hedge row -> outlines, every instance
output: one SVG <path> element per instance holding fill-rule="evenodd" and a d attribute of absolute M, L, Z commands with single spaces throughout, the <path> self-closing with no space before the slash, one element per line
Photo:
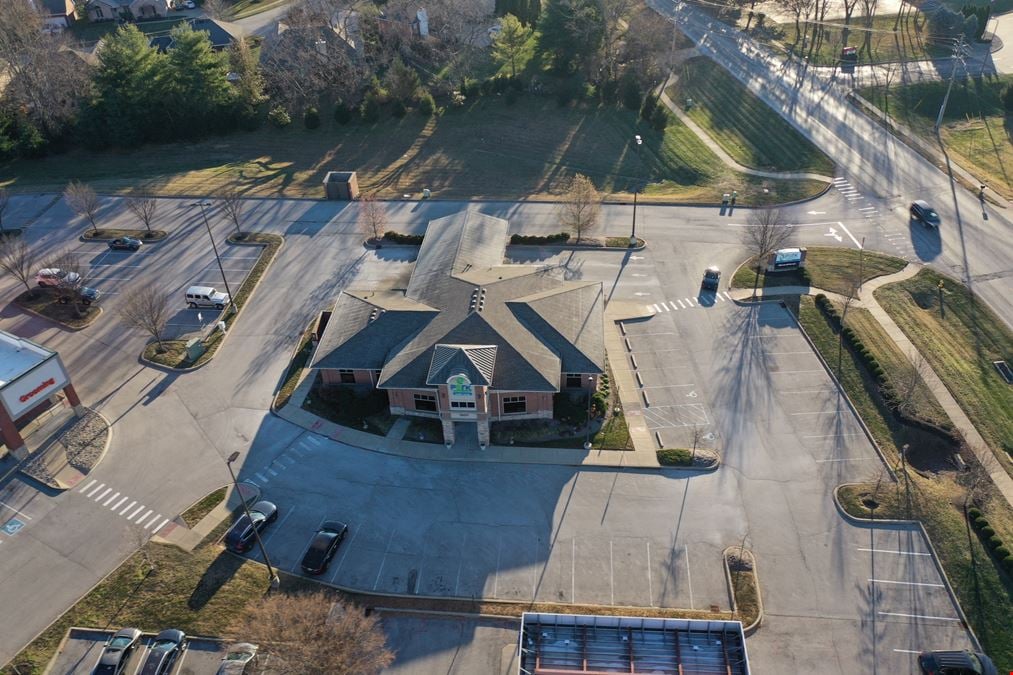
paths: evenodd
<path fill-rule="evenodd" d="M 556 244 L 566 243 L 570 238 L 570 234 L 566 232 L 559 232 L 561 233 L 542 236 L 534 235 L 525 235 L 515 234 L 511 236 L 510 243 L 514 245 L 533 245 Z"/>
<path fill-rule="evenodd" d="M 400 244 L 420 246 L 423 241 L 424 235 L 420 234 L 404 234 L 391 231 L 386 231 L 383 236 L 383 239 L 390 242 Z"/>
<path fill-rule="evenodd" d="M 853 329 L 846 326 L 842 328 L 842 318 L 840 312 L 824 294 L 820 293 L 815 298 L 816 304 L 827 317 L 835 330 L 840 332 L 851 351 L 859 357 L 868 371 L 877 382 L 879 393 L 896 418 L 903 423 L 940 436 L 944 440 L 955 445 L 961 442 L 949 421 L 944 425 L 937 425 L 922 419 L 907 414 L 898 407 L 903 403 L 887 372 Z"/>
<path fill-rule="evenodd" d="M 1009 574 L 1013 574 L 1013 555 L 982 514 L 980 510 L 972 507 L 967 512 L 967 516 L 975 530 L 976 530 L 986 546 Z"/>

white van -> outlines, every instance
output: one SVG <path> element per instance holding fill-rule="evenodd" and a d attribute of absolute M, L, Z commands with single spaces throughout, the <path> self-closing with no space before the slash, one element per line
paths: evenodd
<path fill-rule="evenodd" d="M 214 287 L 196 286 L 192 286 L 185 291 L 186 302 L 190 308 L 207 307 L 212 307 L 220 310 L 230 303 L 230 299 L 228 295 L 218 291 Z"/>

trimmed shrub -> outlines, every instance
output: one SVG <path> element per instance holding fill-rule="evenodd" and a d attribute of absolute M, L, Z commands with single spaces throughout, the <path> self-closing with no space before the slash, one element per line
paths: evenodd
<path fill-rule="evenodd" d="M 979 531 L 983 538 L 987 539 L 995 535 L 995 531 L 990 525 L 979 526 Z"/>
<path fill-rule="evenodd" d="M 378 93 L 371 91 L 366 94 L 360 107 L 360 115 L 363 121 L 370 123 L 374 123 L 380 120 L 380 103 Z"/>
<path fill-rule="evenodd" d="M 560 232 L 562 233 L 542 236 L 536 235 L 525 235 L 515 234 L 511 236 L 510 241 L 511 245 L 532 245 L 555 244 L 565 243 L 570 239 L 570 234 L 565 232 Z"/>
<path fill-rule="evenodd" d="M 658 104 L 657 98 L 653 94 L 649 94 L 645 96 L 640 110 L 640 116 L 645 120 L 650 121 Z"/>
<path fill-rule="evenodd" d="M 591 404 L 592 414 L 596 417 L 603 417 L 606 413 L 608 406 L 607 397 L 601 392 L 596 392 L 592 395 Z"/>
<path fill-rule="evenodd" d="M 291 124 L 291 118 L 288 112 L 282 106 L 278 106 L 269 111 L 268 115 L 268 119 L 271 124 L 277 128 L 284 128 Z"/>
<path fill-rule="evenodd" d="M 319 127 L 321 121 L 319 112 L 316 107 L 310 106 L 304 113 L 304 119 L 303 117 L 304 124 L 307 129 L 315 129 Z"/>
<path fill-rule="evenodd" d="M 642 93 L 639 82 L 636 77 L 632 75 L 632 71 L 628 71 L 628 75 L 624 76 L 621 86 L 621 95 L 623 104 L 627 109 L 635 111 L 640 107 L 642 99 Z"/>
<path fill-rule="evenodd" d="M 828 300 L 826 294 L 820 293 L 815 296 L 815 301 L 821 308 L 825 308 L 825 306 Z"/>
<path fill-rule="evenodd" d="M 383 239 L 398 244 L 415 245 L 417 246 L 422 244 L 424 235 L 418 234 L 404 234 L 391 231 L 384 232 Z"/>
<path fill-rule="evenodd" d="M 336 104 L 334 111 L 334 118 L 336 122 L 342 125 L 346 125 L 351 121 L 353 114 L 353 110 L 348 106 L 342 102 Z"/>
<path fill-rule="evenodd" d="M 661 105 L 657 105 L 654 110 L 651 119 L 651 123 L 654 129 L 662 133 L 666 128 L 669 122 L 669 116 L 667 110 Z"/>
<path fill-rule="evenodd" d="M 678 448 L 674 449 L 667 448 L 657 451 L 657 456 L 659 463 L 663 466 L 689 466 L 692 462 L 692 452 L 688 449 Z"/>
<path fill-rule="evenodd" d="M 1013 574 L 1013 555 L 1009 555 L 1003 560 L 1003 564 L 1005 568 L 1008 573 Z"/>
<path fill-rule="evenodd" d="M 971 507 L 967 512 L 967 516 L 972 523 L 979 517 L 982 515 L 980 510 L 975 507 Z"/>
<path fill-rule="evenodd" d="M 1003 542 L 1000 536 L 994 535 L 988 538 L 988 544 L 993 551 L 1003 546 Z"/>
<path fill-rule="evenodd" d="M 403 102 L 399 100 L 394 101 L 391 107 L 391 112 L 394 117 L 399 119 L 404 117 L 407 113 L 407 108 Z"/>
<path fill-rule="evenodd" d="M 998 559 L 1003 560 L 1010 555 L 1010 551 L 1008 549 L 1005 545 L 1000 545 L 995 549 L 994 553 Z"/>
<path fill-rule="evenodd" d="M 432 95 L 429 91 L 423 90 L 418 99 L 418 110 L 420 114 L 426 117 L 432 116 L 436 111 L 436 104 Z"/>
<path fill-rule="evenodd" d="M 1008 85 L 1003 94 L 1002 98 L 1004 109 L 1008 112 L 1013 112 L 1013 85 Z"/>
<path fill-rule="evenodd" d="M 990 525 L 988 521 L 984 516 L 980 516 L 975 519 L 975 524 L 978 529 L 981 529 Z"/>

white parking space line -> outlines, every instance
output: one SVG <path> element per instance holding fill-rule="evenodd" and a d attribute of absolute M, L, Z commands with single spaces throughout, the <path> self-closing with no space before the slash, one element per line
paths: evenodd
<path fill-rule="evenodd" d="M 834 387 L 827 387 L 823 389 L 792 390 L 778 391 L 779 394 L 804 394 L 821 393 L 825 393 L 832 392 L 836 390 Z"/>
<path fill-rule="evenodd" d="M 857 548 L 858 551 L 863 552 L 881 553 L 902 555 L 925 556 L 930 556 L 931 554 L 927 552 L 920 552 L 906 551 L 882 549 L 864 548 Z"/>
<path fill-rule="evenodd" d="M 378 570 L 377 576 L 374 583 L 373 590 L 376 590 L 382 575 L 383 570 L 387 556 L 391 547 L 396 530 L 392 530 L 390 537 Z"/>
<path fill-rule="evenodd" d="M 830 411 L 825 411 L 805 412 L 791 413 L 792 416 L 819 415 L 838 414 L 842 411 L 838 410 L 832 410 Z"/>
<path fill-rule="evenodd" d="M 877 460 L 879 458 L 873 457 L 861 457 L 857 458 L 831 458 L 819 460 L 815 460 L 816 463 L 850 462 L 863 461 Z"/>
<path fill-rule="evenodd" d="M 610 597 L 611 599 L 610 604 L 615 606 L 614 595 L 614 576 L 613 553 L 613 540 L 610 539 Z"/>
<path fill-rule="evenodd" d="M 859 436 L 864 435 L 863 432 L 846 432 L 844 433 L 840 433 L 817 435 L 807 435 L 801 436 L 804 438 L 829 438 L 849 436 Z"/>
<path fill-rule="evenodd" d="M 254 475 L 262 482 L 260 483 L 265 483 L 269 482 L 269 479 L 261 474 L 261 473 L 258 472 Z"/>
<path fill-rule="evenodd" d="M 888 580 L 876 579 L 871 578 L 867 580 L 871 583 L 886 584 L 899 585 L 923 587 L 928 587 L 945 588 L 944 584 L 936 583 L 912 582 Z"/>
<path fill-rule="evenodd" d="M 274 477 L 278 477 L 278 473 L 270 468 L 270 466 L 264 469 Z"/>
<path fill-rule="evenodd" d="M 894 612 L 888 612 L 880 611 L 879 614 L 885 616 L 894 616 L 907 618 L 924 619 L 957 622 L 961 621 L 961 619 L 953 617 L 943 617 L 928 615 L 911 614 Z"/>
<path fill-rule="evenodd" d="M 29 520 L 33 519 L 25 513 L 9 505 L 2 501 L 0 501 L 0 505 L 20 515 Z"/>
<path fill-rule="evenodd" d="M 576 537 L 571 540 L 571 588 L 570 603 L 576 603 L 575 596 L 575 545 Z M 499 556 L 499 550 L 498 548 L 497 561 L 497 570 L 498 572 Z"/>
<path fill-rule="evenodd" d="M 457 596 L 459 591 L 459 587 L 461 572 L 465 556 L 460 556 L 459 564 L 456 577 L 454 595 Z M 467 532 L 464 532 L 462 539 L 462 544 L 461 548 L 462 552 L 466 549 Z"/>
<path fill-rule="evenodd" d="M 120 511 L 118 515 L 122 516 L 128 511 L 137 503 L 136 500 L 132 500 L 129 504 Z"/>
<path fill-rule="evenodd" d="M 116 492 L 103 503 L 103 506 L 109 506 L 110 503 L 118 497 L 120 496 L 120 492 Z"/>
<path fill-rule="evenodd" d="M 767 352 L 767 355 L 791 355 L 808 354 L 812 354 L 812 350 L 805 350 L 803 351 L 796 351 L 774 352 Z"/>
<path fill-rule="evenodd" d="M 689 555 L 688 548 L 688 543 L 684 547 L 686 559 L 686 568 L 688 585 L 690 600 L 691 609 L 695 609 L 691 576 Z"/>
<path fill-rule="evenodd" d="M 94 479 L 79 489 L 79 492 L 84 492 L 86 491 L 98 482 Z"/>
<path fill-rule="evenodd" d="M 123 496 L 123 497 L 109 508 L 114 511 L 120 507 L 128 498 L 127 496 Z"/>
<path fill-rule="evenodd" d="M 260 538 L 266 548 L 266 546 L 273 538 L 274 534 L 278 531 L 281 530 L 284 524 L 288 519 L 297 509 L 293 508 L 286 513 L 276 525 L 271 528 L 270 532 Z"/>
<path fill-rule="evenodd" d="M 826 372 L 821 369 L 811 369 L 807 370 L 796 370 L 786 371 L 778 370 L 768 371 L 772 374 L 802 374 L 809 373 Z"/>
<path fill-rule="evenodd" d="M 917 650 L 896 649 L 896 648 L 892 650 L 897 653 L 916 654 L 920 654 L 921 652 Z"/>
<path fill-rule="evenodd" d="M 304 440 L 309 442 L 316 446 L 321 445 L 322 441 L 314 435 L 309 434 L 304 436 Z"/>
<path fill-rule="evenodd" d="M 655 385 L 642 387 L 642 389 L 653 389 L 672 388 L 676 388 L 689 387 L 694 386 L 693 382 L 688 384 L 666 385 Z"/>
<path fill-rule="evenodd" d="M 653 590 L 651 566 L 651 561 L 650 540 L 646 541 L 647 555 L 647 569 L 648 575 L 649 597 L 649 605 L 653 608 Z"/>

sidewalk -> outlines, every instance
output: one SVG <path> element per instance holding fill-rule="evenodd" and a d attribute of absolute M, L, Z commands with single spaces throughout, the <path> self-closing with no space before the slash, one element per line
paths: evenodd
<path fill-rule="evenodd" d="M 991 467 L 990 476 L 1008 503 L 1013 507 L 1013 479 L 995 459 L 992 452 L 945 385 L 926 360 L 921 366 L 924 381 L 970 449 L 984 466 Z M 852 306 L 865 308 L 869 311 L 900 350 L 913 364 L 919 356 L 918 351 L 900 328 L 874 297 L 875 290 L 885 285 L 906 280 L 914 276 L 923 268 L 919 265 L 909 263 L 905 268 L 896 273 L 875 278 L 865 283 L 862 287 L 858 297 L 852 301 Z M 801 286 L 787 286 L 758 290 L 755 298 L 762 300 L 787 295 L 817 294 L 822 293 L 835 301 L 845 301 L 844 296 L 817 288 Z M 750 301 L 753 297 L 752 289 L 738 289 L 730 291 L 732 299 L 739 302 Z"/>
<path fill-rule="evenodd" d="M 404 457 L 429 460 L 583 466 L 658 468 L 655 443 L 643 418 L 642 407 L 627 362 L 619 321 L 647 316 L 645 308 L 635 303 L 616 301 L 609 304 L 606 310 L 605 344 L 607 357 L 612 369 L 619 398 L 624 410 L 633 448 L 626 451 L 574 448 L 548 448 L 490 445 L 485 450 L 456 444 L 448 449 L 445 445 L 403 439 L 404 424 L 384 437 L 327 421 L 303 409 L 302 405 L 312 386 L 312 377 L 305 377 L 296 388 L 286 406 L 273 412 L 283 419 L 312 432 L 351 446 L 376 452 Z"/>

